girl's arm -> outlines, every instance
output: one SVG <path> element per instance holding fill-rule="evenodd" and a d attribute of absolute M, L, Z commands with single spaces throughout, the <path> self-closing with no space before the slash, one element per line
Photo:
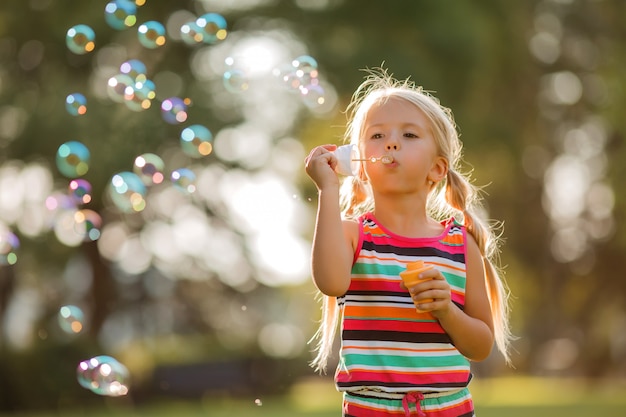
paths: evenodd
<path fill-rule="evenodd" d="M 339 180 L 334 170 L 337 160 L 331 151 L 335 149 L 335 145 L 326 145 L 312 150 L 305 160 L 307 173 L 315 183 L 318 189 L 318 208 L 312 248 L 312 277 L 315 284 L 322 293 L 329 296 L 342 296 L 347 290 L 350 283 L 350 274 L 354 253 L 354 243 L 358 237 L 357 223 L 350 221 L 342 221 L 339 200 Z"/>
<path fill-rule="evenodd" d="M 440 272 L 435 269 L 425 272 L 425 276 L 433 276 L 433 280 L 423 282 L 414 286 L 411 290 L 416 300 L 428 298 L 434 298 L 435 302 L 420 304 L 420 311 L 429 311 L 436 317 L 459 351 L 470 360 L 479 361 L 486 359 L 492 350 L 494 342 L 494 328 L 490 305 L 487 293 L 483 257 L 473 237 L 467 234 L 466 284 L 465 303 L 463 311 L 451 301 L 450 286 Z"/>

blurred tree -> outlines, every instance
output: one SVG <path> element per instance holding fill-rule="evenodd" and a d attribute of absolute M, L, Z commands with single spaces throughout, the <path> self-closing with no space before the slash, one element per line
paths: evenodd
<path fill-rule="evenodd" d="M 53 345 L 72 344 L 79 355 L 115 347 L 139 381 L 149 379 L 154 366 L 229 358 L 273 356 L 309 360 L 305 340 L 314 332 L 315 311 L 312 286 L 300 270 L 284 281 L 261 258 L 259 249 L 279 244 L 262 240 L 250 224 L 282 224 L 270 217 L 278 212 L 285 226 L 293 215 L 299 223 L 293 234 L 309 237 L 315 189 L 300 171 L 303 153 L 318 143 L 341 143 L 345 118 L 341 112 L 364 74 L 358 69 L 384 65 L 399 78 L 412 77 L 454 111 L 465 146 L 466 159 L 477 184 L 485 184 L 489 216 L 504 222 L 503 262 L 513 294 L 514 330 L 520 337 L 514 359 L 518 371 L 538 373 L 623 374 L 626 340 L 618 334 L 624 322 L 624 283 L 617 271 L 625 245 L 620 221 L 626 209 L 621 191 L 623 142 L 623 5 L 620 1 L 550 0 L 511 3 L 503 0 L 480 0 L 470 3 L 389 1 L 382 3 L 351 0 L 247 2 L 245 6 L 223 1 L 148 2 L 137 9 L 138 24 L 152 19 L 164 22 L 169 32 L 166 46 L 152 50 L 140 46 L 135 27 L 121 31 L 110 28 L 104 20 L 104 2 L 78 2 L 66 0 L 6 0 L 0 4 L 0 209 L 0 219 L 22 238 L 17 265 L 0 267 L 1 372 L 0 393 L 28 389 L 28 384 L 14 384 L 7 374 L 20 378 L 13 355 L 59 355 Z M 38 189 L 50 193 L 66 189 L 68 180 L 55 167 L 55 152 L 67 140 L 83 141 L 91 150 L 92 162 L 86 177 L 93 185 L 93 199 L 87 206 L 103 216 L 103 241 L 67 245 L 58 241 L 52 215 L 36 220 L 34 204 L 44 204 Z M 287 61 L 299 55 L 311 55 L 318 61 L 329 104 L 324 110 L 307 108 L 294 94 L 270 90 L 271 78 L 250 79 L 249 91 L 229 94 L 222 82 L 226 56 L 244 57 L 258 70 L 273 54 Z M 142 213 L 124 213 L 109 200 L 107 188 L 113 174 L 131 170 L 135 157 L 149 151 L 163 156 L 168 169 L 187 165 L 198 173 L 198 191 L 190 196 L 170 192 L 165 186 L 151 188 Z M 117 70 L 116 65 L 130 58 L 142 59 L 157 85 L 157 98 L 147 111 L 135 112 L 108 97 L 104 84 Z M 188 45 L 180 39 L 180 24 L 209 11 L 223 13 L 230 29 L 225 42 L 213 45 Z M 180 129 L 193 122 L 209 126 L 214 135 L 214 153 L 198 160 L 182 153 L 178 145 Z M 50 329 L 60 305 L 73 302 L 86 308 L 88 334 L 68 341 Z M 23 335 L 23 346 L 9 342 L 18 297 L 37 292 L 31 336 Z M 83 55 L 73 54 L 64 43 L 69 26 L 88 23 L 96 33 L 96 51 Z M 159 111 L 160 102 L 171 95 L 191 98 L 187 124 L 166 124 Z M 65 111 L 64 97 L 79 90 L 88 94 L 88 114 L 74 118 Z M 20 395 L 0 397 L 0 408 L 28 407 Z M 496 358 L 476 368 L 483 373 L 506 372 Z M 275 176 L 292 181 L 277 194 Z M 266 207 L 274 199 L 276 207 L 292 207 L 289 213 Z M 287 269 L 286 255 L 273 262 Z"/>

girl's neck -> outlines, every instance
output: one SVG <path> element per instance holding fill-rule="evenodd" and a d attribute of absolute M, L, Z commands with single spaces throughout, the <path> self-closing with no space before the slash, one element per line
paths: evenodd
<path fill-rule="evenodd" d="M 387 229 L 396 234 L 408 237 L 428 237 L 437 236 L 442 232 L 443 226 L 427 214 L 425 202 L 420 202 L 413 198 L 404 201 L 397 199 L 375 198 L 374 216 Z"/>

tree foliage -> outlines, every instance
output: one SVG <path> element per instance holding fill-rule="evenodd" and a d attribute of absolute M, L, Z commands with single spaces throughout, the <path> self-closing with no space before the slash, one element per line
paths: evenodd
<path fill-rule="evenodd" d="M 271 132 L 273 147 L 291 135 L 300 143 L 292 158 L 321 143 L 341 143 L 345 116 L 342 111 L 364 74 L 359 69 L 383 65 L 398 78 L 412 78 L 453 110 L 465 148 L 465 158 L 476 183 L 484 187 L 489 217 L 504 222 L 502 261 L 512 293 L 513 330 L 519 337 L 513 357 L 517 372 L 595 376 L 623 376 L 626 341 L 620 334 L 626 315 L 624 308 L 625 285 L 619 268 L 626 245 L 621 221 L 626 210 L 623 182 L 624 82 L 624 6 L 620 1 L 550 0 L 527 2 L 484 0 L 466 2 L 329 0 L 316 2 L 320 9 L 304 1 L 282 0 L 222 11 L 229 23 L 229 37 L 280 29 L 300 42 L 294 49 L 313 56 L 338 101 L 329 111 L 317 114 L 302 108 L 289 128 Z M 121 222 L 138 234 L 149 222 L 135 214 L 118 213 L 106 200 L 106 188 L 113 173 L 129 170 L 137 154 L 155 152 L 171 155 L 170 161 L 220 169 L 213 184 L 215 188 L 230 170 L 251 175 L 278 169 L 270 162 L 257 168 L 235 161 L 191 161 L 174 148 L 181 127 L 164 123 L 156 107 L 139 113 L 102 98 L 90 100 L 88 117 L 70 117 L 62 100 L 71 92 L 91 89 L 98 66 L 93 55 L 73 55 L 65 46 L 65 33 L 70 26 L 88 21 L 97 33 L 97 48 L 125 46 L 129 57 L 143 59 L 150 70 L 175 74 L 183 81 L 181 95 L 192 99 L 188 120 L 200 121 L 217 132 L 246 121 L 252 113 L 262 114 L 263 105 L 243 111 L 232 102 L 221 109 L 213 81 L 201 80 L 190 66 L 198 49 L 171 40 L 160 50 L 147 51 L 137 43 L 134 30 L 116 31 L 107 26 L 102 15 L 106 2 L 81 2 L 65 0 L 5 0 L 0 5 L 0 168 L 39 162 L 53 173 L 54 186 L 62 189 L 66 180 L 56 171 L 54 157 L 59 145 L 68 140 L 85 140 L 95 158 L 88 175 L 94 189 L 91 208 L 101 213 L 105 222 Z M 60 346 L 69 343 L 82 355 L 102 344 L 101 331 L 111 317 L 122 314 L 145 334 L 127 347 L 134 372 L 147 378 L 158 363 L 175 362 L 162 341 L 170 334 L 196 341 L 179 347 L 181 363 L 225 357 L 263 357 L 253 332 L 264 324 L 279 321 L 287 310 L 307 338 L 312 334 L 317 314 L 311 283 L 296 286 L 226 285 L 216 273 L 198 281 L 194 262 L 171 284 L 166 276 L 170 266 L 155 267 L 134 277 L 100 254 L 95 241 L 71 248 L 59 243 L 52 232 L 31 236 L 20 234 L 18 225 L 7 222 L 22 239 L 18 264 L 0 267 L 0 318 L 6 318 L 11 301 L 26 287 L 40 292 L 34 343 L 24 351 L 14 351 L 8 344 L 6 319 L 1 339 L 0 392 L 29 390 L 26 384 L 13 384 L 25 361 L 11 361 L 26 354 L 41 355 L 53 362 Z M 91 312 L 89 334 L 77 342 L 55 339 L 49 328 L 68 285 L 68 267 L 79 258 L 87 260 L 91 286 L 79 299 Z M 248 237 L 220 201 L 213 205 L 193 198 L 191 202 L 239 246 L 250 277 L 262 276 Z M 164 20 L 180 9 L 196 15 L 226 1 L 163 2 L 149 1 L 138 10 L 142 20 Z M 316 190 L 302 173 L 289 179 L 306 211 L 300 224 L 311 225 Z M 240 333 L 219 325 L 218 315 L 225 310 L 242 315 Z M 0 408 L 29 407 L 24 393 L 0 396 Z M 493 358 L 476 368 L 483 373 L 514 372 Z M 160 297 L 146 281 L 171 285 Z M 554 201 L 554 186 L 565 193 L 562 201 Z M 308 347 L 298 355 L 306 366 Z M 249 309 L 249 314 L 231 311 L 239 306 Z M 240 350 L 228 348 L 235 337 Z M 45 365 L 31 373 L 46 373 Z M 268 105 L 279 98 L 266 96 Z M 310 238 L 310 228 L 300 234 Z M 157 330 L 166 321 L 166 331 Z"/>

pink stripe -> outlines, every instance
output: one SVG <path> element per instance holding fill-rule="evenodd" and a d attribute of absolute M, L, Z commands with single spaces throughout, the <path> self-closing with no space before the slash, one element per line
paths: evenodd
<path fill-rule="evenodd" d="M 425 372 L 420 372 L 416 369 L 406 373 L 401 374 L 394 370 L 393 372 L 386 370 L 380 372 L 352 370 L 349 374 L 342 372 L 337 374 L 337 382 L 342 383 L 348 383 L 354 381 L 377 381 L 380 385 L 391 384 L 402 384 L 411 385 L 417 387 L 432 387 L 443 383 L 447 385 L 456 384 L 465 384 L 469 379 L 469 371 L 455 371 L 435 373 L 431 371 Z"/>
<path fill-rule="evenodd" d="M 439 323 L 440 322 L 414 322 L 412 323 L 404 321 L 388 320 L 362 320 L 346 318 L 344 322 L 344 330 L 365 330 L 388 331 L 396 331 L 410 333 L 437 333 L 441 334 L 446 333 Z"/>

